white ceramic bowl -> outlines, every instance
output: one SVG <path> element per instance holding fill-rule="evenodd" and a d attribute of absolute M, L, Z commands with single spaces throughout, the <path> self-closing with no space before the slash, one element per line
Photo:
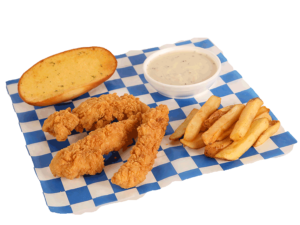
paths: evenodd
<path fill-rule="evenodd" d="M 221 63 L 218 57 L 212 52 L 208 50 L 199 47 L 187 46 L 175 46 L 177 47 L 172 47 L 157 51 L 148 57 L 145 61 L 143 65 L 144 75 L 146 80 L 161 94 L 168 97 L 175 98 L 188 98 L 203 93 L 209 89 L 217 79 L 219 77 L 221 68 Z M 147 74 L 147 67 L 150 62 L 155 58 L 163 54 L 171 52 L 175 52 L 176 51 L 195 51 L 199 53 L 205 54 L 212 59 L 215 63 L 217 67 L 217 71 L 213 76 L 206 80 L 195 84 L 187 85 L 171 85 L 162 83 L 155 80 Z"/>

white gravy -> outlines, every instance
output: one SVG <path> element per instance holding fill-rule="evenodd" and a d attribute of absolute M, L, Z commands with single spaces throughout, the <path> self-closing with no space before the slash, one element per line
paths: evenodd
<path fill-rule="evenodd" d="M 162 83 L 173 85 L 188 85 L 198 83 L 203 81 L 209 78 L 217 71 L 217 67 L 215 64 L 207 55 L 195 52 L 196 51 L 179 51 L 163 54 L 152 60 L 147 67 L 147 71 L 149 75 L 154 79 Z"/>

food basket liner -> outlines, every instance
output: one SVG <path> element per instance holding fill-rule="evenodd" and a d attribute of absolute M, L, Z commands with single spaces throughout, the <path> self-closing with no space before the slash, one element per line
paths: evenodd
<path fill-rule="evenodd" d="M 77 98 L 64 103 L 43 107 L 33 106 L 23 102 L 18 93 L 18 79 L 6 82 L 7 90 L 18 118 L 20 127 L 25 139 L 27 150 L 32 160 L 35 172 L 40 182 L 44 197 L 49 210 L 56 213 L 70 213 L 79 214 L 84 212 L 93 211 L 104 205 L 142 197 L 145 193 L 163 188 L 174 181 L 183 181 L 187 179 L 218 171 L 223 171 L 258 161 L 284 155 L 290 152 L 297 140 L 281 126 L 278 132 L 262 145 L 258 147 L 251 147 L 240 159 L 230 162 L 222 160 L 209 158 L 204 155 L 204 148 L 195 150 L 183 146 L 179 141 L 171 142 L 168 138 L 184 120 L 193 108 L 200 108 L 211 95 L 222 97 L 220 108 L 234 104 L 244 104 L 258 95 L 246 82 L 242 77 L 229 63 L 227 59 L 216 45 L 207 38 L 194 38 L 188 40 L 153 48 L 136 51 L 130 51 L 125 54 L 117 55 L 118 66 L 112 77 L 106 82 Z M 71 180 L 64 178 L 53 177 L 49 168 L 49 164 L 57 152 L 87 135 L 87 132 L 79 133 L 74 130 L 65 142 L 59 142 L 51 135 L 42 131 L 42 126 L 46 118 L 52 113 L 69 107 L 73 108 L 89 98 L 116 92 L 119 96 L 128 93 L 138 97 L 152 108 L 162 104 L 168 105 L 170 111 L 169 116 L 170 120 L 164 137 L 162 141 L 152 170 L 148 174 L 145 181 L 133 188 L 125 189 L 111 183 L 112 176 L 129 157 L 132 146 L 125 151 L 112 152 L 105 157 L 105 168 L 101 173 L 91 176 L 87 175 Z M 158 50 L 181 45 L 195 46 L 207 49 L 215 53 L 219 58 L 222 64 L 221 75 L 212 87 L 206 93 L 187 99 L 173 99 L 161 95 L 147 82 L 143 74 L 142 65 L 146 58 Z M 272 119 L 277 120 L 276 116 L 270 111 Z"/>

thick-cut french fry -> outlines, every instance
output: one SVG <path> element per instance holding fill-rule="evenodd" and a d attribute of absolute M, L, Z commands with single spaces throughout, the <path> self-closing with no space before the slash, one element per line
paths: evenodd
<path fill-rule="evenodd" d="M 240 158 L 255 142 L 262 133 L 269 127 L 269 123 L 268 119 L 264 118 L 254 120 L 251 125 L 250 128 L 244 137 L 238 141 L 233 142 L 233 143 L 224 149 L 219 152 L 215 155 L 215 158 L 223 159 L 233 161 L 231 160 L 236 160 Z"/>
<path fill-rule="evenodd" d="M 227 138 L 221 141 L 219 141 L 205 147 L 205 151 L 204 152 L 205 156 L 209 157 L 214 158 L 215 155 L 223 149 L 230 145 L 233 141 L 228 137 Z"/>
<path fill-rule="evenodd" d="M 257 114 L 256 115 L 255 119 L 260 118 L 257 116 L 264 114 L 261 118 L 266 117 L 268 119 L 272 118 L 270 117 L 272 116 L 267 116 L 270 114 L 267 115 L 263 113 L 267 112 L 268 114 L 269 110 L 269 109 L 264 106 L 262 106 L 259 110 Z M 235 125 L 235 122 L 230 128 L 222 133 L 217 140 L 218 141 L 220 141 L 228 137 L 228 135 L 229 137 Z"/>
<path fill-rule="evenodd" d="M 235 122 L 230 128 L 226 130 L 222 133 L 220 135 L 217 139 L 217 141 L 219 141 L 223 140 L 228 137 L 229 137 L 235 125 Z"/>
<path fill-rule="evenodd" d="M 192 141 L 197 135 L 200 131 L 202 124 L 213 112 L 217 110 L 220 105 L 221 101 L 221 98 L 213 95 L 213 96 L 210 97 L 206 102 L 195 115 L 189 123 L 187 127 L 184 135 L 184 139 L 187 141 Z"/>
<path fill-rule="evenodd" d="M 198 149 L 204 147 L 205 145 L 203 141 L 202 136 L 203 133 L 199 133 L 194 140 L 190 141 L 185 141 L 187 140 L 181 139 L 180 141 L 182 144 L 187 146 L 193 149 Z"/>
<path fill-rule="evenodd" d="M 260 135 L 256 142 L 255 142 L 253 146 L 256 147 L 260 146 L 261 145 L 269 138 L 277 132 L 280 126 L 280 121 L 270 121 L 269 124 L 269 128 Z"/>
<path fill-rule="evenodd" d="M 249 129 L 251 125 L 251 124 L 255 117 L 259 109 L 263 104 L 263 102 L 262 100 L 258 98 L 254 98 L 254 99 L 249 100 L 245 108 L 241 114 L 232 132 L 231 133 L 230 137 L 233 141 L 237 141 L 243 138 Z"/>
<path fill-rule="evenodd" d="M 233 106 L 234 105 L 230 105 L 230 106 L 225 107 L 216 111 L 207 118 L 203 123 L 201 129 L 202 132 L 206 131 L 206 130 L 214 124 L 217 120 L 228 112 Z"/>
<path fill-rule="evenodd" d="M 225 107 L 224 107 L 218 110 L 219 111 L 221 111 L 226 113 L 235 105 L 230 105 Z"/>
<path fill-rule="evenodd" d="M 265 106 L 261 106 L 263 107 L 260 107 L 255 117 L 256 117 L 263 113 L 268 112 L 269 114 L 270 109 Z"/>
<path fill-rule="evenodd" d="M 204 132 L 209 128 L 207 127 L 206 126 L 204 123 L 206 121 L 204 121 L 201 126 L 200 131 L 200 132 Z"/>
<path fill-rule="evenodd" d="M 187 126 L 190 121 L 198 111 L 199 110 L 194 108 L 190 113 L 185 120 L 175 131 L 169 138 L 171 140 L 177 140 L 179 139 L 184 135 L 185 131 L 185 130 Z"/>
<path fill-rule="evenodd" d="M 232 109 L 230 110 L 218 120 L 205 132 L 204 132 L 202 136 L 205 144 L 208 145 L 209 145 L 215 142 L 223 132 L 227 130 L 237 121 L 240 116 L 240 115 L 245 107 L 243 104 L 236 104 L 238 105 L 234 105 Z"/>
<path fill-rule="evenodd" d="M 203 122 L 200 129 L 200 132 L 204 132 L 208 129 L 204 124 Z"/>
<path fill-rule="evenodd" d="M 255 117 L 254 120 L 261 118 L 266 118 L 270 121 L 272 121 L 272 117 L 270 116 L 268 112 L 265 112 Z"/>

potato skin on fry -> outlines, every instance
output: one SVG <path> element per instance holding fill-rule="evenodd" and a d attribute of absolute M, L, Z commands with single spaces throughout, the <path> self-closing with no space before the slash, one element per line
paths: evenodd
<path fill-rule="evenodd" d="M 201 131 L 205 131 L 214 124 L 217 120 L 228 112 L 233 106 L 234 105 L 230 105 L 230 106 L 225 107 L 216 111 L 207 118 L 203 123 L 201 129 Z"/>
<path fill-rule="evenodd" d="M 272 121 L 272 119 L 268 112 L 265 112 L 255 117 L 254 120 L 261 118 L 266 118 L 270 121 Z"/>
<path fill-rule="evenodd" d="M 237 141 L 243 138 L 249 129 L 251 125 L 251 124 L 255 117 L 258 111 L 263 104 L 263 102 L 262 100 L 258 98 L 254 98 L 254 99 L 249 100 L 245 108 L 241 114 L 230 136 L 231 139 L 235 141 Z"/>
<path fill-rule="evenodd" d="M 227 138 L 221 141 L 219 141 L 205 147 L 204 155 L 211 158 L 214 158 L 215 155 L 223 149 L 230 145 L 233 141 L 228 137 Z"/>
<path fill-rule="evenodd" d="M 230 128 L 239 118 L 240 115 L 245 107 L 243 104 L 237 104 L 227 113 L 224 115 L 218 120 L 205 132 L 204 132 L 202 136 L 205 144 L 208 145 L 209 145 L 215 142 L 223 132 Z"/>
<path fill-rule="evenodd" d="M 257 147 L 261 145 L 269 138 L 277 132 L 280 127 L 280 121 L 270 121 L 269 124 L 269 126 L 267 130 L 262 133 L 254 144 L 253 147 Z"/>
<path fill-rule="evenodd" d="M 239 159 L 255 142 L 262 133 L 267 129 L 269 125 L 269 121 L 265 118 L 261 118 L 261 119 L 254 120 L 250 127 L 250 128 L 244 137 L 238 141 L 233 142 L 233 143 L 215 155 L 215 158 L 223 159 L 228 160 L 230 161 Z"/>

